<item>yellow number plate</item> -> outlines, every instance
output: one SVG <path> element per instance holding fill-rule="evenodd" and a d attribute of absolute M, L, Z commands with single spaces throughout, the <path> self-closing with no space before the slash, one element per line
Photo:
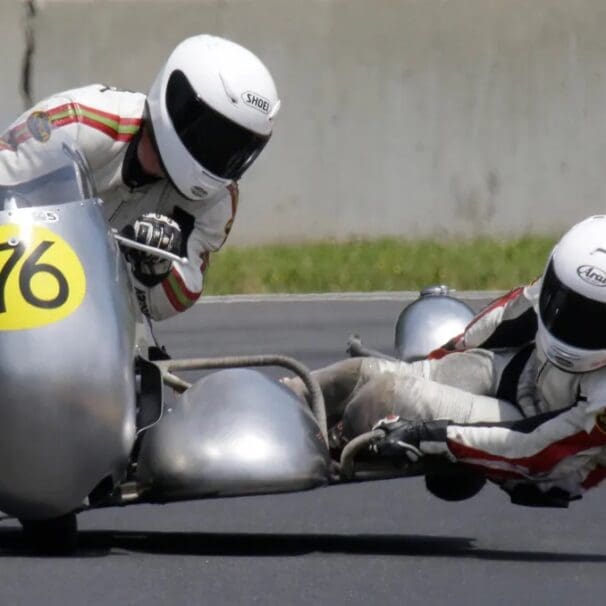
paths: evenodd
<path fill-rule="evenodd" d="M 86 290 L 86 280 L 84 271 L 78 256 L 66 241 L 51 231 L 38 225 L 24 226 L 10 224 L 0 226 L 0 330 L 15 330 L 35 328 L 61 320 L 75 311 L 83 300 Z"/>

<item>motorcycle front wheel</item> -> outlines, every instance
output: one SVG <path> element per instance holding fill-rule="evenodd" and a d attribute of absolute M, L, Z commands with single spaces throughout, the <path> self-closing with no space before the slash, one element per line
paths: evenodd
<path fill-rule="evenodd" d="M 74 552 L 77 547 L 77 538 L 78 534 L 77 525 L 77 518 L 75 513 L 69 513 L 55 518 L 40 520 L 31 520 L 19 519 L 23 529 L 23 534 L 26 544 L 35 551 L 39 553 L 53 555 L 68 555 Z"/>

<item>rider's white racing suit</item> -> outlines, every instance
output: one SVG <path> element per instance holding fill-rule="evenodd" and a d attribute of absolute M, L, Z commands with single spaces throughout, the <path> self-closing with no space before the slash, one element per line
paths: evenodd
<path fill-rule="evenodd" d="M 57 128 L 72 139 L 91 167 L 99 195 L 103 200 L 103 211 L 112 226 L 120 231 L 144 213 L 155 212 L 171 217 L 178 223 L 182 234 L 182 256 L 187 256 L 189 264 L 173 262 L 170 272 L 161 282 L 150 287 L 137 282 L 136 289 L 142 311 L 154 319 L 164 319 L 191 307 L 201 294 L 203 286 L 203 275 L 209 261 L 209 253 L 218 250 L 227 238 L 235 216 L 238 202 L 238 188 L 235 182 L 219 191 L 213 198 L 203 201 L 191 201 L 181 196 L 167 180 L 150 178 L 142 172 L 136 156 L 136 147 L 142 131 L 146 96 L 140 93 L 118 90 L 102 85 L 92 85 L 66 91 L 43 100 L 21 116 L 0 137 L 0 182 L 17 182 L 28 178 L 44 161 L 45 149 L 59 142 L 60 137 L 52 137 Z"/>

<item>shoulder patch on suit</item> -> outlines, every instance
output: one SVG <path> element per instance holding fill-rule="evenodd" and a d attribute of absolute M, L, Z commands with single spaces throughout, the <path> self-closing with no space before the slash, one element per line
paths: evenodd
<path fill-rule="evenodd" d="M 49 114 L 43 111 L 33 111 L 28 117 L 26 123 L 29 131 L 34 139 L 40 142 L 46 142 L 50 139 L 52 131 L 52 126 Z"/>

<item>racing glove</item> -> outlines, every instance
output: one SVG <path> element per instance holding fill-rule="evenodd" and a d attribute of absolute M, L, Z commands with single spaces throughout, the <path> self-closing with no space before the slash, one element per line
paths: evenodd
<path fill-rule="evenodd" d="M 133 225 L 127 228 L 126 235 L 139 242 L 175 254 L 179 254 L 181 249 L 181 231 L 178 224 L 170 218 L 164 215 L 153 213 L 147 213 L 138 218 Z M 144 286 L 151 287 L 162 281 L 170 272 L 172 261 L 143 251 L 129 250 L 127 256 L 132 266 L 134 275 Z"/>
<path fill-rule="evenodd" d="M 419 460 L 425 454 L 432 454 L 439 451 L 443 454 L 446 449 L 448 420 L 421 422 L 413 422 L 401 419 L 398 415 L 391 415 L 380 420 L 374 425 L 373 430 L 381 430 L 385 432 L 385 436 L 376 440 L 371 445 L 371 450 L 380 456 L 390 459 L 396 463 L 413 463 Z M 439 443 L 439 448 L 431 447 L 431 443 Z"/>

